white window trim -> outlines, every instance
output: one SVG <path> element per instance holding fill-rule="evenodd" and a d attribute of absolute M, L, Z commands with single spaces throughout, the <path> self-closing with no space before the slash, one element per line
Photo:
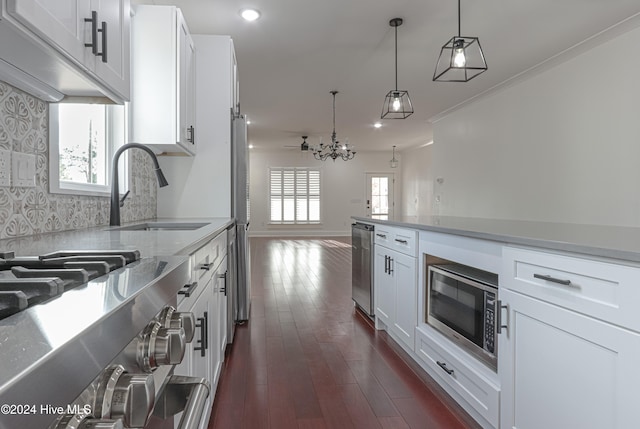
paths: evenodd
<path fill-rule="evenodd" d="M 107 156 L 108 161 L 107 172 L 107 185 L 77 183 L 63 180 L 60 179 L 59 170 L 60 166 L 59 161 L 60 154 L 59 149 L 59 105 L 51 102 L 49 105 L 49 193 L 54 194 L 80 195 L 91 196 L 109 197 L 111 193 L 111 172 L 112 168 L 111 161 L 115 152 L 113 145 L 108 145 L 109 149 Z M 120 158 L 119 179 L 121 194 L 124 194 L 129 188 L 129 161 L 127 153 L 123 153 Z M 112 115 L 111 109 L 107 109 L 107 139 L 116 125 L 114 115 Z M 126 105 L 122 127 L 122 139 L 120 144 L 124 144 L 128 135 L 127 122 L 128 114 Z"/>
<path fill-rule="evenodd" d="M 268 198 L 268 218 L 269 220 L 268 225 L 273 226 L 297 226 L 301 227 L 322 225 L 323 219 L 323 209 L 324 205 L 323 201 L 322 182 L 322 168 L 302 167 L 269 167 L 267 170 L 267 181 L 269 188 L 267 196 Z M 320 198 L 320 219 L 317 221 L 300 221 L 296 220 L 292 221 L 273 221 L 271 217 L 271 170 L 313 170 L 319 172 Z"/>

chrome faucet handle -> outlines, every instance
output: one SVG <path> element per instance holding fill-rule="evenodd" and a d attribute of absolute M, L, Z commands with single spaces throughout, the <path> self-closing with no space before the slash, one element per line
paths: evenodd
<path fill-rule="evenodd" d="M 130 192 L 130 190 L 127 190 L 126 192 L 119 201 L 119 207 L 123 207 L 124 205 L 125 200 L 129 194 Z"/>

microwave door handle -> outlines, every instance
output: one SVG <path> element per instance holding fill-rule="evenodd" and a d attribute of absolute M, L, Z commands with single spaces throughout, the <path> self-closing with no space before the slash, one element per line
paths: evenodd
<path fill-rule="evenodd" d="M 502 334 L 502 329 L 506 329 L 508 332 L 508 326 L 509 308 L 508 304 L 503 306 L 501 300 L 497 300 L 495 305 L 496 321 L 496 330 L 497 334 Z M 503 325 L 502 320 L 502 312 L 503 308 L 507 310 L 507 324 Z"/>

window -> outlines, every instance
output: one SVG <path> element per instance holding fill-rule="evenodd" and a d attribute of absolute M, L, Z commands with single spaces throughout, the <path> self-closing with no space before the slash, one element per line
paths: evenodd
<path fill-rule="evenodd" d="M 270 206 L 270 222 L 277 224 L 320 224 L 320 170 L 308 168 L 270 168 L 269 172 Z"/>
<path fill-rule="evenodd" d="M 125 106 L 96 104 L 61 103 L 59 104 L 50 104 L 50 193 L 59 193 L 97 195 L 108 195 L 110 191 L 110 183 L 111 159 L 116 149 L 124 143 L 126 130 L 125 117 Z M 126 176 L 121 175 L 120 182 L 127 183 Z M 127 167 L 119 169 L 124 173 Z"/>

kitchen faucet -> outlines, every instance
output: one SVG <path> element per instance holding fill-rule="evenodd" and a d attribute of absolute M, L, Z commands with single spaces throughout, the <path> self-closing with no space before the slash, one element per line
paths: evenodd
<path fill-rule="evenodd" d="M 159 187 L 164 187 L 168 185 L 168 183 L 160 167 L 156 156 L 153 151 L 146 146 L 138 143 L 129 143 L 120 147 L 114 154 L 112 164 L 112 180 L 111 193 L 110 216 L 110 226 L 120 226 L 120 208 L 129 192 L 126 193 L 122 200 L 119 199 L 118 166 L 118 160 L 121 154 L 126 150 L 133 148 L 138 148 L 147 152 L 152 158 L 155 168 L 155 172 L 157 176 Z"/>

